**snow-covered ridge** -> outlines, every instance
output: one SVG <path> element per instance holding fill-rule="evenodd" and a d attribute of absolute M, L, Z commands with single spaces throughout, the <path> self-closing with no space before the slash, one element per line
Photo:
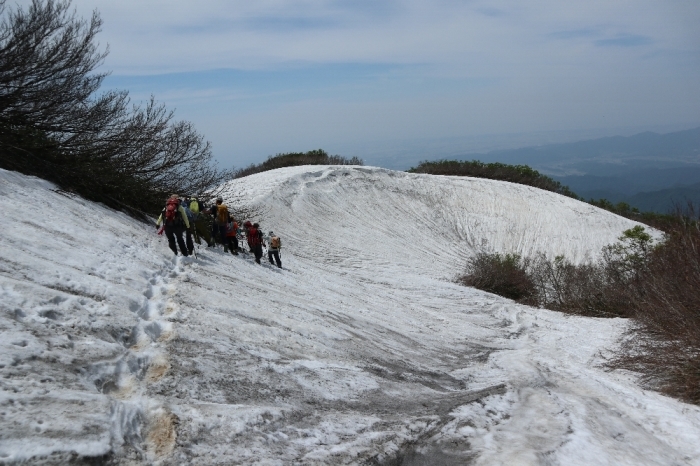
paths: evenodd
<path fill-rule="evenodd" d="M 637 223 L 582 202 L 529 186 L 485 179 L 405 173 L 373 167 L 301 166 L 261 173 L 230 182 L 226 199 L 234 202 L 239 198 L 273 208 L 266 222 L 283 231 L 295 250 L 312 256 L 318 243 L 335 242 L 348 258 L 359 257 L 366 262 L 390 252 L 392 262 L 414 267 L 429 260 L 441 268 L 440 275 L 461 271 L 466 258 L 478 251 L 512 252 L 527 256 L 542 252 L 550 256 L 563 255 L 576 263 L 596 257 L 604 246 L 615 242 L 622 232 Z"/>
<path fill-rule="evenodd" d="M 489 248 L 585 257 L 616 238 L 631 222 L 565 198 L 508 183 L 413 175 L 366 167 L 300 167 L 259 174 L 233 182 L 229 188 L 229 199 L 267 206 L 262 228 L 275 230 L 283 238 L 283 269 L 202 247 L 197 258 L 175 258 L 155 229 L 95 204 L 56 191 L 50 183 L 0 170 L 0 215 L 4 218 L 0 251 L 0 463 L 65 464 L 87 460 L 117 464 L 645 464 L 700 464 L 700 409 L 639 389 L 631 375 L 604 371 L 598 367 L 626 326 L 626 321 L 579 318 L 530 308 L 446 281 L 461 269 L 464 259 L 487 240 Z M 539 228 L 539 235 L 528 235 L 529 227 Z"/>

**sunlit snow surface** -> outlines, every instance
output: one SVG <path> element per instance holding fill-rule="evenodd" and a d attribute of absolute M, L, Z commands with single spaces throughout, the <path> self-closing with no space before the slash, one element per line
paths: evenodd
<path fill-rule="evenodd" d="M 254 263 L 250 255 L 233 256 L 201 247 L 197 258 L 175 258 L 154 228 L 62 192 L 43 181 L 0 170 L 0 332 L 0 462 L 64 464 L 85 459 L 127 464 L 544 464 L 579 465 L 700 464 L 700 409 L 638 388 L 632 375 L 600 368 L 626 326 L 625 320 L 579 318 L 531 308 L 451 283 L 475 250 L 564 255 L 578 262 L 594 256 L 634 223 L 585 204 L 536 189 L 496 181 L 416 175 L 365 167 L 315 167 L 286 168 L 236 180 L 227 189 L 227 203 L 252 203 L 265 208 L 263 231 L 273 230 L 283 239 L 283 269 Z"/>

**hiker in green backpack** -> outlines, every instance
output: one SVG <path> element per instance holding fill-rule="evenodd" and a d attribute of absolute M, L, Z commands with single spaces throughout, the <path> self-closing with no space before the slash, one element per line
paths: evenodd
<path fill-rule="evenodd" d="M 193 216 L 193 221 L 191 222 L 193 225 L 193 232 L 195 237 L 195 241 L 197 244 L 201 244 L 200 238 L 204 239 L 208 246 L 211 246 L 213 240 L 211 234 L 211 229 L 207 222 L 207 218 L 203 213 L 204 208 L 201 202 L 197 198 L 193 197 L 189 199 L 189 209 Z"/>

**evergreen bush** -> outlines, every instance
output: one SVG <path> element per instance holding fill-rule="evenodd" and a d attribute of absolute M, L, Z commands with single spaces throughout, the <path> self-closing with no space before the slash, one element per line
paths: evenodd
<path fill-rule="evenodd" d="M 283 153 L 268 157 L 268 159 L 260 164 L 252 164 L 245 168 L 240 169 L 235 172 L 234 177 L 239 178 L 262 172 L 284 167 L 308 165 L 363 165 L 363 161 L 357 157 L 353 157 L 349 159 L 338 155 L 329 155 L 322 149 L 308 151 L 304 153 L 300 152 L 296 153 Z"/>
<path fill-rule="evenodd" d="M 475 160 L 471 161 L 440 160 L 436 161 L 423 161 L 416 167 L 409 168 L 408 173 L 424 173 L 436 175 L 465 176 L 498 180 L 522 184 L 558 193 L 572 198 L 579 199 L 577 195 L 566 186 L 540 173 L 527 165 L 511 165 L 500 163 L 486 163 Z"/>

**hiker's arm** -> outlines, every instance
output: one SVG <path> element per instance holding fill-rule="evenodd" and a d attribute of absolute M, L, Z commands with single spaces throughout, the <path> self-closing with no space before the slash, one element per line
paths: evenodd
<path fill-rule="evenodd" d="M 179 212 L 184 222 L 187 229 L 191 228 L 190 227 L 189 221 L 185 211 L 183 207 L 181 206 L 179 207 L 178 208 Z"/>

